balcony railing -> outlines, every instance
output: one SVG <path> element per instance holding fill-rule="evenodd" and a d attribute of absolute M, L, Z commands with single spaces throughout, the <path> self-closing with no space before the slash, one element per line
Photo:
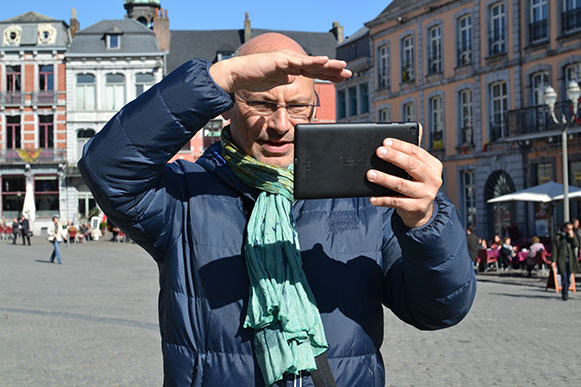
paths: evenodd
<path fill-rule="evenodd" d="M 512 137 L 527 135 L 542 134 L 546 132 L 558 130 L 562 129 L 561 125 L 554 122 L 545 104 L 531 107 L 522 109 L 512 110 L 507 113 L 507 136 Z M 566 101 L 561 103 L 556 104 L 555 111 L 555 115 L 559 118 L 564 114 L 567 119 L 571 117 L 570 103 Z M 578 116 L 581 120 L 581 111 L 579 111 Z"/>
<path fill-rule="evenodd" d="M 428 57 L 428 74 L 434 74 L 442 72 L 442 59 L 440 55 L 438 54 L 432 54 L 430 53 Z"/>
<path fill-rule="evenodd" d="M 468 146 L 472 146 L 474 144 L 474 140 L 473 127 L 471 126 L 468 126 L 460 128 L 460 141 L 461 141 L 460 145 Z"/>
<path fill-rule="evenodd" d="M 415 79 L 414 70 L 414 66 L 413 61 L 402 61 L 402 83 L 413 82 Z"/>
<path fill-rule="evenodd" d="M 462 47 L 458 49 L 458 66 L 462 66 L 467 65 L 472 63 L 472 49 L 467 47 Z"/>
<path fill-rule="evenodd" d="M 53 105 L 57 103 L 57 99 L 58 95 L 53 91 L 44 91 L 40 92 L 37 92 L 33 93 L 33 104 L 40 105 L 46 104 L 47 105 Z"/>
<path fill-rule="evenodd" d="M 489 50 L 490 56 L 492 56 L 506 53 L 506 49 L 505 36 L 503 35 L 495 35 L 489 38 Z"/>
<path fill-rule="evenodd" d="M 562 12 L 561 16 L 563 33 L 566 34 L 581 29 L 581 8 L 576 8 L 568 11 Z"/>
<path fill-rule="evenodd" d="M 540 41 L 548 38 L 547 20 L 546 19 L 538 21 L 529 24 L 529 42 L 535 42 Z"/>
<path fill-rule="evenodd" d="M 19 163 L 49 163 L 66 161 L 66 149 L 45 148 L 43 149 L 4 149 L 0 150 L 0 163 L 4 164 Z"/>
<path fill-rule="evenodd" d="M 17 92 L 8 91 L 6 92 L 1 92 L 0 95 L 0 104 L 3 105 L 22 105 L 24 102 L 24 93 L 23 93 L 19 91 Z"/>

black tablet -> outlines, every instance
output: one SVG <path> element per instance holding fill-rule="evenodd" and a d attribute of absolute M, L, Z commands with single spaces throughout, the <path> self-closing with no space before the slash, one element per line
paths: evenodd
<path fill-rule="evenodd" d="M 370 169 L 376 169 L 395 176 L 410 178 L 405 171 L 376 157 L 376 149 L 381 146 L 385 138 L 394 138 L 419 145 L 419 128 L 417 122 L 401 123 L 347 123 L 325 124 L 299 124 L 295 125 L 294 150 L 294 194 L 296 199 L 379 196 L 401 196 L 401 194 L 372 183 L 366 179 L 366 172 Z"/>

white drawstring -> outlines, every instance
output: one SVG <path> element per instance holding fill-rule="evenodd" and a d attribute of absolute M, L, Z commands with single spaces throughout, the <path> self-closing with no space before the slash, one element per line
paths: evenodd
<path fill-rule="evenodd" d="M 302 371 L 299 371 L 299 387 L 302 387 Z M 294 378 L 293 387 L 297 387 L 296 384 L 297 379 L 297 375 L 295 373 Z"/>

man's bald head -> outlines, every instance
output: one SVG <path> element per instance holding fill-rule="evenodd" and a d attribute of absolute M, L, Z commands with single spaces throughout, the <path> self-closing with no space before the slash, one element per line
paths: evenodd
<path fill-rule="evenodd" d="M 280 33 L 264 33 L 251 39 L 239 47 L 236 55 L 241 56 L 272 51 L 285 49 L 289 49 L 301 54 L 307 55 L 304 49 L 294 40 Z"/>

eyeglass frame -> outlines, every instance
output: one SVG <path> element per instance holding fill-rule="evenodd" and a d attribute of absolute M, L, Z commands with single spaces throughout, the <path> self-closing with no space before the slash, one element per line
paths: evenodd
<path fill-rule="evenodd" d="M 309 121 L 312 119 L 316 107 L 320 107 L 320 99 L 318 93 L 314 90 L 313 90 L 316 97 L 316 102 L 313 104 L 291 103 L 292 104 L 279 104 L 275 102 L 268 101 L 262 100 L 255 100 L 247 99 L 237 94 L 233 94 L 236 96 L 246 104 L 252 112 L 264 117 L 267 117 L 273 114 L 280 108 L 284 107 L 290 117 L 294 119 L 300 119 L 304 117 Z M 297 106 L 297 105 L 301 106 L 310 107 L 311 109 L 310 113 L 307 115 L 299 117 L 290 113 L 288 109 L 289 106 Z M 256 103 L 258 102 L 275 108 L 269 113 L 263 113 L 253 109 L 250 103 Z"/>

